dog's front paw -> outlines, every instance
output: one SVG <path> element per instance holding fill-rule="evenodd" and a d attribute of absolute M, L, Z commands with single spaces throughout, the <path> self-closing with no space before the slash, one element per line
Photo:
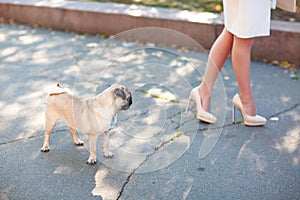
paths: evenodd
<path fill-rule="evenodd" d="M 107 152 L 103 152 L 105 158 L 112 158 L 113 157 L 113 153 L 109 151 L 105 151 Z"/>
<path fill-rule="evenodd" d="M 97 163 L 96 159 L 89 158 L 87 162 L 87 164 L 91 165 L 95 165 Z"/>
<path fill-rule="evenodd" d="M 41 148 L 41 152 L 49 152 L 50 150 L 49 146 L 44 146 Z"/>

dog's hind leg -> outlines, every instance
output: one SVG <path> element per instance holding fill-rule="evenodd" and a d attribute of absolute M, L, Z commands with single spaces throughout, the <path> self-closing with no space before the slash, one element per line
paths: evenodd
<path fill-rule="evenodd" d="M 76 134 L 76 130 L 70 127 L 69 126 L 69 131 L 73 139 L 75 145 L 78 146 L 83 146 L 84 144 L 84 142 L 78 138 Z"/>
<path fill-rule="evenodd" d="M 42 152 L 46 152 L 50 151 L 50 148 L 49 143 L 51 134 L 54 127 L 56 123 L 57 119 L 52 116 L 49 116 L 51 115 L 46 113 L 45 120 L 45 132 L 44 143 L 41 149 Z"/>

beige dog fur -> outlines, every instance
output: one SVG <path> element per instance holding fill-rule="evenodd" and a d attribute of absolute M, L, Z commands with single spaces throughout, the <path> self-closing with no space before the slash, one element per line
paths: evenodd
<path fill-rule="evenodd" d="M 51 91 L 50 91 L 46 107 L 45 116 L 45 135 L 43 147 L 41 149 L 42 152 L 48 152 L 50 149 L 49 142 L 52 130 L 58 120 L 62 121 L 68 126 L 75 145 L 83 145 L 83 143 L 76 135 L 76 130 L 89 136 L 90 155 L 87 164 L 96 164 L 96 145 L 98 136 L 102 134 L 102 144 L 104 157 L 111 157 L 114 155 L 108 149 L 108 141 L 109 133 L 115 122 L 117 114 L 120 110 L 127 110 L 132 103 L 131 93 L 123 86 L 114 84 L 92 99 L 84 100 L 80 97 L 74 96 L 66 89 L 57 84 L 57 86 Z"/>

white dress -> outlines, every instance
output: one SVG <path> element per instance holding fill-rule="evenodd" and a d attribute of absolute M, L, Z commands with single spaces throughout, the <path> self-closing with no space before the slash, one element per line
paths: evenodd
<path fill-rule="evenodd" d="M 271 11 L 271 7 L 273 7 L 271 0 L 223 0 L 224 14 L 224 20 L 226 29 L 230 32 L 236 36 L 240 38 L 250 38 L 262 36 L 266 36 L 270 35 L 270 25 Z"/>

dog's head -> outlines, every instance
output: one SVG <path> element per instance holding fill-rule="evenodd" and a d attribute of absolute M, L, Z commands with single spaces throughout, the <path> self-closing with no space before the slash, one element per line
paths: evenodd
<path fill-rule="evenodd" d="M 132 97 L 131 93 L 126 87 L 122 85 L 117 85 L 115 84 L 111 86 L 113 90 L 113 94 L 115 101 L 116 105 L 121 109 L 119 110 L 128 110 L 132 103 Z"/>

